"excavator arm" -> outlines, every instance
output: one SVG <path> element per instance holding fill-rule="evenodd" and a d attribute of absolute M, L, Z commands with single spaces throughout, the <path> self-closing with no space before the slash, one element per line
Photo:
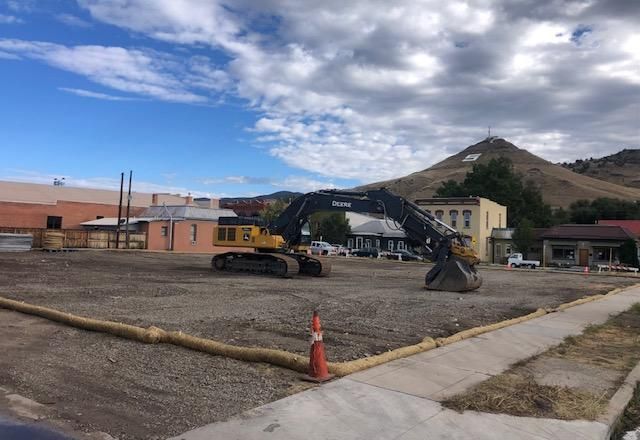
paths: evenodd
<path fill-rule="evenodd" d="M 395 222 L 413 242 L 418 243 L 430 252 L 434 267 L 426 274 L 426 287 L 432 290 L 465 291 L 478 289 L 482 281 L 475 267 L 478 261 L 475 251 L 467 245 L 461 234 L 415 204 L 384 189 L 360 192 L 333 190 L 327 190 L 309 193 L 294 200 L 288 207 L 269 227 L 271 234 L 281 235 L 289 247 L 299 244 L 303 225 L 308 222 L 309 215 L 321 211 L 331 211 L 381 214 Z"/>

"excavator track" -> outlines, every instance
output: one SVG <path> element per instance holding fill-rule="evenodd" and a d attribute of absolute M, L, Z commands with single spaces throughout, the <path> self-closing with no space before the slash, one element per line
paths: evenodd
<path fill-rule="evenodd" d="M 297 260 L 289 255 L 281 253 L 262 253 L 240 252 L 228 252 L 216 255 L 212 259 L 212 266 L 214 270 L 226 272 L 239 272 L 257 274 L 270 275 L 287 278 L 292 277 L 300 272 L 300 266 Z"/>
<path fill-rule="evenodd" d="M 288 254 L 288 256 L 295 258 L 299 265 L 300 269 L 299 273 L 305 275 L 310 275 L 316 277 L 324 277 L 330 274 L 332 267 L 331 263 L 328 259 L 324 258 L 311 256 L 303 254 L 297 254 Z"/>

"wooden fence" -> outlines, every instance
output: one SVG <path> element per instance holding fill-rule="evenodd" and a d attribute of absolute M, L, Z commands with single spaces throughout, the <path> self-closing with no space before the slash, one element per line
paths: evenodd
<path fill-rule="evenodd" d="M 65 234 L 63 248 L 70 248 L 116 249 L 116 231 L 97 231 L 75 230 L 55 230 Z M 0 227 L 0 233 L 6 233 L 29 234 L 33 235 L 33 248 L 41 248 L 43 244 L 43 240 L 46 233 L 47 229 L 37 228 L 20 228 Z M 146 233 L 133 233 L 129 232 L 129 249 L 146 249 Z M 126 249 L 126 233 L 120 231 L 119 248 Z"/>

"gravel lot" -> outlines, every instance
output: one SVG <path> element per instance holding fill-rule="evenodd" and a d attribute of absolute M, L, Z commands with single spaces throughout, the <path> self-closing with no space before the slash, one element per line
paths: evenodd
<path fill-rule="evenodd" d="M 608 277 L 480 268 L 485 283 L 480 290 L 467 294 L 427 291 L 423 287 L 427 264 L 379 260 L 334 258 L 331 277 L 283 279 L 211 272 L 209 256 L 136 252 L 84 251 L 68 253 L 0 253 L 0 295 L 83 315 L 144 326 L 155 325 L 168 330 L 178 330 L 239 345 L 274 347 L 307 354 L 307 331 L 313 309 L 320 310 L 329 360 L 348 360 L 418 342 L 425 336 L 446 336 L 461 330 L 522 315 L 543 306 L 551 306 L 636 282 L 631 278 Z M 303 389 L 296 373 L 274 367 L 218 358 L 170 346 L 149 346 L 104 335 L 72 329 L 35 318 L 0 310 L 1 349 L 9 355 L 0 357 L 0 384 L 36 400 L 52 404 L 53 417 L 86 431 L 102 430 L 122 439 L 164 437 L 206 423 L 221 419 Z"/>

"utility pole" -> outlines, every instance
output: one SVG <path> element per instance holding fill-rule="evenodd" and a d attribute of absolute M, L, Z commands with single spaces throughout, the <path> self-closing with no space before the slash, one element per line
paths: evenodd
<path fill-rule="evenodd" d="M 121 175 L 120 196 L 119 200 L 118 219 L 116 229 L 116 249 L 119 249 L 120 227 L 120 222 L 122 210 L 123 186 L 124 178 L 124 172 L 122 172 Z"/>
<path fill-rule="evenodd" d="M 130 207 L 130 203 L 132 198 L 131 193 L 132 175 L 132 171 L 130 170 L 129 184 L 128 189 L 127 203 L 126 216 L 126 249 L 129 249 L 129 244 L 130 240 L 129 233 L 129 227 Z"/>

